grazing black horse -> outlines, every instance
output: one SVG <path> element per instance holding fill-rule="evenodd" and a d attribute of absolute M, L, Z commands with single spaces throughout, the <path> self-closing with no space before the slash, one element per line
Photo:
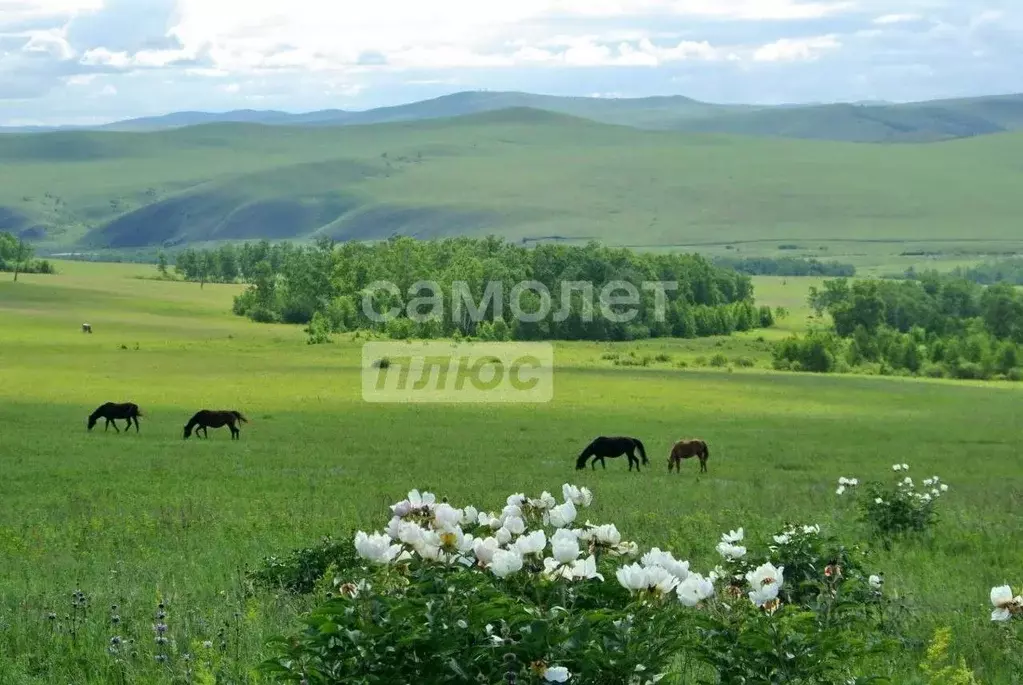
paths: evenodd
<path fill-rule="evenodd" d="M 616 458 L 623 455 L 628 455 L 630 472 L 635 463 L 637 473 L 640 469 L 640 460 L 636 456 L 634 451 L 638 449 L 643 464 L 649 464 L 642 442 L 636 438 L 621 436 L 613 437 L 601 436 L 592 441 L 582 452 L 577 459 L 576 470 L 584 469 L 588 459 L 592 457 L 592 468 L 595 469 L 596 461 L 600 460 L 604 469 L 606 469 L 605 457 Z"/>
<path fill-rule="evenodd" d="M 89 416 L 87 427 L 90 432 L 101 417 L 106 420 L 105 431 L 107 431 L 112 422 L 116 431 L 120 432 L 116 424 L 116 420 L 127 420 L 126 433 L 134 421 L 137 434 L 139 430 L 138 418 L 144 415 L 135 403 L 115 403 L 107 402 L 99 407 Z"/>
<path fill-rule="evenodd" d="M 249 422 L 240 412 L 229 410 L 212 411 L 204 409 L 196 413 L 184 427 L 184 439 L 188 439 L 195 428 L 196 436 L 201 431 L 204 437 L 208 438 L 207 427 L 219 428 L 226 425 L 231 429 L 232 439 L 240 439 L 240 430 L 235 426 L 236 422 Z"/>

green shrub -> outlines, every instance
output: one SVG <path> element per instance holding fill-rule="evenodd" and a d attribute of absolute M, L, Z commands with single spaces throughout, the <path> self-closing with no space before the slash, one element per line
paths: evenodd
<path fill-rule="evenodd" d="M 255 586 L 274 591 L 282 589 L 299 594 L 307 594 L 312 592 L 329 568 L 333 567 L 336 572 L 344 574 L 363 565 L 349 539 L 336 540 L 327 535 L 315 546 L 294 550 L 283 557 L 269 556 L 264 558 L 258 568 L 247 572 L 247 578 Z"/>

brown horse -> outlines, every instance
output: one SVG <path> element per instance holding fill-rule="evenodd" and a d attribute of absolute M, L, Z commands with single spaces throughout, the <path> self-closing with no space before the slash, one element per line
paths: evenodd
<path fill-rule="evenodd" d="M 694 457 L 698 457 L 700 461 L 700 472 L 707 472 L 706 462 L 709 457 L 709 449 L 706 443 L 702 440 L 696 439 L 691 440 L 680 440 L 674 444 L 668 457 L 668 469 L 670 473 L 674 467 L 679 474 L 682 460 Z"/>
<path fill-rule="evenodd" d="M 249 422 L 241 413 L 233 410 L 224 410 L 216 411 L 204 409 L 196 413 L 184 427 L 184 439 L 188 439 L 195 428 L 196 436 L 201 431 L 204 437 L 208 438 L 207 427 L 219 428 L 226 425 L 231 429 L 232 439 L 240 439 L 240 430 L 234 425 L 238 422 Z"/>
<path fill-rule="evenodd" d="M 87 428 L 90 433 L 100 418 L 106 420 L 105 431 L 113 424 L 115 431 L 120 432 L 115 420 L 127 420 L 126 433 L 134 421 L 137 434 L 139 430 L 138 417 L 144 416 L 136 403 L 117 403 L 107 402 L 97 408 L 88 418 Z"/>

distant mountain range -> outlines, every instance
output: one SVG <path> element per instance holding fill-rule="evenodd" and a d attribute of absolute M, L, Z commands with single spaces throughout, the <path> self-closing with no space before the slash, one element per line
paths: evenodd
<path fill-rule="evenodd" d="M 466 91 L 408 104 L 360 111 L 328 110 L 294 114 L 280 111 L 238 110 L 221 113 L 201 112 L 177 112 L 155 117 L 136 118 L 97 126 L 0 128 L 0 133 L 35 133 L 62 130 L 149 132 L 213 123 L 236 123 L 300 127 L 330 127 L 418 121 L 462 116 L 513 108 L 530 108 L 646 130 L 728 134 L 869 143 L 921 143 L 976 136 L 1023 129 L 1023 94 L 1001 95 L 907 103 L 853 103 L 790 105 L 730 105 L 707 103 L 680 96 L 629 98 L 565 97 L 515 92 Z"/>

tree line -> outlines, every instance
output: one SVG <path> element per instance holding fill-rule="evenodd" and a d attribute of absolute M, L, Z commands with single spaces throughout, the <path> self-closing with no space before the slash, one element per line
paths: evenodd
<path fill-rule="evenodd" d="M 951 272 L 953 276 L 984 285 L 999 283 L 1007 283 L 1013 285 L 1023 285 L 1023 257 L 1013 257 L 1005 259 L 992 261 L 969 267 L 958 267 Z M 913 280 L 925 280 L 934 276 L 934 271 L 918 272 L 911 266 L 906 272 L 906 277 Z"/>
<path fill-rule="evenodd" d="M 857 273 L 854 265 L 835 261 L 823 262 L 815 258 L 782 257 L 778 258 L 764 257 L 717 257 L 713 260 L 716 265 L 750 275 L 791 276 L 844 277 L 852 277 Z"/>
<path fill-rule="evenodd" d="M 0 231 L 0 272 L 14 272 L 14 280 L 17 280 L 18 273 L 37 273 L 54 274 L 55 270 L 52 264 L 47 260 L 38 260 L 32 259 L 34 251 L 30 244 L 7 231 Z"/>
<path fill-rule="evenodd" d="M 769 307 L 756 307 L 750 277 L 715 265 L 700 256 L 639 254 L 624 248 L 606 248 L 594 243 L 583 246 L 542 245 L 526 248 L 494 237 L 430 240 L 396 237 L 376 244 L 322 240 L 311 246 L 261 243 L 221 247 L 214 250 L 185 250 L 177 256 L 175 269 L 187 279 L 203 282 L 243 280 L 251 285 L 234 300 L 234 313 L 261 322 L 308 324 L 311 337 L 320 342 L 338 331 L 373 330 L 397 339 L 463 336 L 495 340 L 530 340 L 555 339 L 619 340 L 674 336 L 693 338 L 771 326 L 775 320 Z M 613 302 L 624 294 L 605 292 L 614 283 L 625 283 L 637 294 L 634 317 L 622 319 L 629 307 Z M 434 301 L 433 316 L 417 316 L 412 309 L 415 300 Z M 546 307 L 550 314 L 535 321 L 515 314 L 516 307 L 530 314 Z M 373 312 L 396 311 L 398 315 L 386 321 L 367 315 L 366 302 Z M 516 285 L 530 281 L 540 287 L 516 293 Z M 661 293 L 645 284 L 678 283 Z M 368 290 L 377 282 L 393 283 L 393 289 Z"/>
<path fill-rule="evenodd" d="M 883 373 L 976 379 L 1004 378 L 1023 381 L 1023 293 L 1005 283 L 983 286 L 960 277 L 930 273 L 917 280 L 898 281 L 884 280 L 859 281 L 851 284 L 845 279 L 825 280 L 821 289 L 811 288 L 810 305 L 818 314 L 829 313 L 833 323 L 828 329 L 814 331 L 804 337 L 794 336 L 778 344 L 774 351 L 776 368 L 821 372 L 868 369 Z"/>

